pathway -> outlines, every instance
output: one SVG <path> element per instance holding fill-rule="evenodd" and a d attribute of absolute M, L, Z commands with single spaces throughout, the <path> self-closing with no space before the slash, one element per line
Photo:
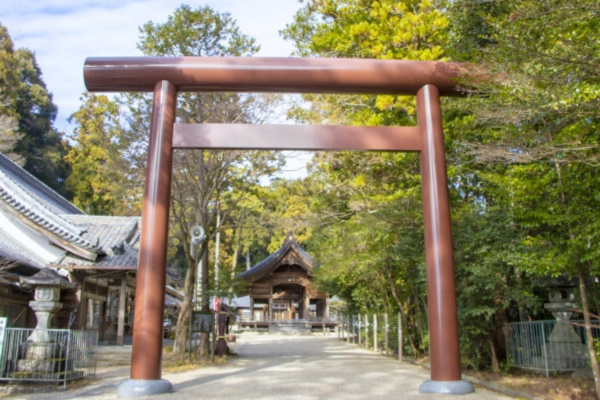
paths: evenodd
<path fill-rule="evenodd" d="M 226 366 L 205 368 L 200 370 L 164 375 L 174 385 L 175 393 L 153 397 L 153 399 L 193 399 L 238 400 L 242 399 L 283 400 L 342 399 L 346 400 L 383 399 L 448 399 L 448 396 L 419 394 L 418 389 L 421 382 L 429 377 L 429 371 L 415 366 L 389 359 L 331 337 L 266 335 L 243 333 L 231 347 L 238 355 Z M 88 387 L 60 393 L 32 395 L 19 398 L 36 399 L 68 399 L 89 398 L 116 399 L 116 385 L 120 379 L 127 377 L 129 368 L 120 368 L 104 375 L 98 384 Z M 452 398 L 502 400 L 508 400 L 512 398 L 479 388 L 475 394 Z"/>

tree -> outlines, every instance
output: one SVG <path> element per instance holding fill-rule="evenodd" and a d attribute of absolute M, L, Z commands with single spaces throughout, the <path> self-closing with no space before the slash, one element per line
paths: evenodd
<path fill-rule="evenodd" d="M 66 182 L 67 186 L 74 194 L 73 203 L 90 214 L 103 215 L 126 214 L 128 209 L 130 200 L 125 193 L 127 179 L 123 171 L 124 160 L 121 155 L 127 144 L 121 130 L 120 121 L 119 106 L 103 95 L 84 94 L 82 98 L 84 104 L 68 120 L 76 124 L 72 138 L 73 145 L 65 157 L 66 161 L 71 165 L 72 173 Z"/>
<path fill-rule="evenodd" d="M 52 95 L 48 92 L 34 54 L 26 49 L 14 49 L 13 43 L 6 28 L 0 24 L 0 115 L 2 119 L 2 141 L 6 151 L 27 170 L 51 188 L 63 195 L 69 196 L 64 184 L 69 172 L 69 168 L 63 159 L 68 147 L 62 140 L 62 135 L 52 126 L 57 114 L 57 107 L 52 101 Z"/>
<path fill-rule="evenodd" d="M 315 247 L 324 264 L 319 273 L 322 282 L 356 308 L 363 310 L 373 304 L 401 311 L 407 324 L 413 353 L 427 347 L 426 304 L 421 218 L 419 160 L 412 154 L 360 154 L 342 153 L 321 155 L 316 159 L 310 186 L 319 200 L 313 203 L 313 211 L 326 216 L 323 227 L 315 229 Z M 468 143 L 485 144 L 494 141 L 496 128 L 490 132 L 467 128 L 474 118 L 470 108 L 457 101 L 444 99 L 444 119 L 449 180 L 456 248 L 456 266 L 461 335 L 470 345 L 462 346 L 463 358 L 475 367 L 490 365 L 497 369 L 496 339 L 499 328 L 520 309 L 523 315 L 540 302 L 532 294 L 530 280 L 514 281 L 514 275 L 526 275 L 524 262 L 518 256 L 523 249 L 518 239 L 526 234 L 515 221 L 507 206 L 509 196 L 486 176 L 496 177 L 504 171 L 472 161 L 477 157 L 465 149 Z M 449 14 L 447 4 L 433 1 L 310 1 L 296 16 L 295 22 L 283 31 L 284 36 L 295 41 L 298 54 L 337 57 L 369 57 L 428 60 L 461 59 L 478 54 L 474 46 L 483 47 L 495 43 L 496 26 L 487 27 L 479 13 L 456 7 Z M 291 112 L 298 120 L 315 123 L 378 125 L 415 125 L 414 98 L 387 96 L 305 96 L 311 105 L 309 109 L 298 107 Z M 495 6 L 501 2 L 473 2 L 493 10 L 495 16 L 504 15 L 504 9 Z M 489 296 L 462 295 L 481 289 L 484 284 Z M 479 239 L 476 246 L 467 240 L 472 234 Z M 483 272 L 489 275 L 485 284 L 480 281 Z M 508 230 L 504 224 L 510 217 L 513 221 Z M 469 99 L 466 103 L 482 101 L 487 99 Z"/>
<path fill-rule="evenodd" d="M 401 311 L 408 326 L 410 347 L 415 354 L 427 347 L 425 281 L 419 169 L 418 159 L 414 154 L 402 153 L 344 153 L 319 154 L 307 183 L 315 199 L 310 210 L 320 216 L 320 225 L 314 228 L 314 239 L 308 243 L 323 264 L 318 274 L 321 283 L 347 301 L 352 309 L 365 312 L 373 305 L 378 305 L 391 312 Z M 440 3 L 433 1 L 380 1 L 345 0 L 341 1 L 310 1 L 296 14 L 295 21 L 282 32 L 285 37 L 294 41 L 298 54 L 314 56 L 395 59 L 442 60 L 445 56 L 448 20 Z M 399 96 L 321 96 L 312 95 L 303 97 L 310 102 L 309 110 L 298 106 L 290 113 L 301 122 L 356 125 L 412 125 L 416 123 L 414 98 Z"/>
<path fill-rule="evenodd" d="M 596 1 L 571 2 L 556 0 L 533 1 L 522 0 L 486 3 L 465 1 L 455 2 L 451 8 L 453 19 L 454 54 L 481 65 L 487 72 L 475 86 L 475 90 L 485 95 L 464 103 L 466 135 L 462 146 L 475 162 L 505 165 L 504 172 L 498 178 L 504 180 L 506 190 L 510 190 L 511 219 L 523 228 L 526 250 L 521 253 L 520 263 L 533 275 L 571 275 L 579 278 L 581 299 L 587 326 L 590 322 L 586 280 L 599 274 L 596 215 L 599 209 L 598 196 L 599 183 L 595 178 L 599 158 L 598 131 L 600 113 L 597 106 L 600 90 L 599 21 L 600 7 Z M 590 360 L 596 360 L 591 332 L 588 327 L 587 332 Z M 600 368 L 593 362 L 597 393 L 600 398 Z M 473 40 L 464 26 L 475 27 L 480 36 Z"/>
<path fill-rule="evenodd" d="M 23 157 L 13 152 L 14 149 L 18 141 L 22 138 L 22 134 L 18 132 L 18 123 L 14 117 L 6 115 L 0 115 L 0 152 L 9 158 L 18 165 L 22 165 L 24 161 Z"/>
<path fill-rule="evenodd" d="M 189 230 L 192 225 L 199 224 L 205 229 L 210 240 L 216 236 L 215 220 L 217 203 L 222 207 L 220 227 L 225 226 L 229 217 L 236 206 L 257 183 L 258 179 L 275 171 L 282 161 L 274 152 L 205 151 L 178 151 L 174 153 L 171 216 L 171 235 L 174 245 L 184 249 L 188 263 L 184 288 L 185 297 L 180 312 L 177 325 L 175 351 L 183 353 L 188 332 L 188 324 L 196 280 L 196 274 L 189 248 Z M 195 10 L 183 4 L 162 24 L 150 22 L 140 28 L 141 37 L 138 47 L 147 55 L 192 56 L 250 56 L 258 50 L 255 40 L 241 33 L 235 22 L 228 13 L 218 13 L 208 7 L 200 7 Z M 274 97 L 221 93 L 179 94 L 177 120 L 186 123 L 232 123 L 260 123 L 265 117 L 265 113 L 271 109 Z M 208 312 L 209 286 L 208 246 L 204 243 L 200 251 L 203 259 L 201 265 L 202 309 Z M 147 132 L 135 132 L 135 136 L 142 139 Z M 138 98 L 133 104 L 138 105 L 143 101 Z"/>

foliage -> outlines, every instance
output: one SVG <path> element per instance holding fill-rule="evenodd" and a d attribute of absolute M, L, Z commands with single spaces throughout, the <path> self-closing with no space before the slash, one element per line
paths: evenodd
<path fill-rule="evenodd" d="M 596 103 L 600 95 L 598 36 L 598 3 L 593 1 L 573 2 L 548 0 L 544 1 L 503 1 L 486 4 L 466 1 L 454 3 L 452 15 L 456 21 L 453 27 L 454 55 L 468 55 L 470 60 L 482 65 L 489 71 L 478 84 L 477 90 L 486 95 L 471 98 L 460 107 L 463 117 L 455 128 L 464 130 L 461 145 L 473 162 L 505 164 L 505 168 L 491 179 L 510 193 L 504 204 L 509 207 L 513 222 L 523 229 L 527 251 L 519 253 L 529 272 L 544 275 L 576 274 L 581 269 L 597 273 L 598 259 L 596 214 L 600 205 L 597 200 L 598 183 L 595 172 L 598 164 L 598 126 L 600 114 Z M 477 40 L 470 39 L 472 32 L 465 30 L 463 21 L 479 24 L 481 33 Z"/>
<path fill-rule="evenodd" d="M 477 82 L 466 82 L 477 96 L 456 100 L 444 100 L 449 187 L 452 204 L 457 284 L 464 360 L 476 368 L 488 366 L 498 369 L 498 350 L 503 322 L 543 316 L 533 280 L 536 275 L 575 273 L 594 251 L 596 196 L 590 187 L 598 187 L 592 172 L 596 162 L 597 144 L 594 102 L 597 98 L 597 70 L 593 55 L 597 45 L 597 6 L 581 7 L 556 1 L 481 2 L 461 1 L 443 4 L 423 1 L 379 2 L 347 1 L 309 1 L 282 34 L 295 42 L 298 54 L 311 56 L 395 58 L 429 60 L 452 58 L 476 63 L 488 74 L 480 75 Z M 424 319 L 426 304 L 420 222 L 419 175 L 416 157 L 405 155 L 339 153 L 317 156 L 307 183 L 315 199 L 310 210 L 322 218 L 309 243 L 324 263 L 319 273 L 322 284 L 357 308 L 365 309 L 374 305 L 402 310 L 410 333 L 418 332 L 411 344 L 415 350 L 427 337 Z M 388 96 L 305 96 L 311 106 L 294 108 L 290 114 L 302 122 L 373 125 L 411 125 L 415 123 L 413 99 Z M 574 38 L 587 35 L 581 46 Z"/>
<path fill-rule="evenodd" d="M 412 154 L 394 153 L 346 153 L 318 154 L 307 182 L 312 199 L 311 212 L 321 217 L 309 247 L 323 264 L 317 276 L 322 286 L 346 300 L 350 309 L 363 312 L 372 307 L 380 307 L 389 312 L 402 311 L 412 352 L 416 354 L 427 339 L 423 239 L 418 158 Z M 298 54 L 311 56 L 433 60 L 444 59 L 448 20 L 439 3 L 430 1 L 377 1 L 346 0 L 342 1 L 310 1 L 296 14 L 295 21 L 283 31 L 283 36 L 294 41 Z M 303 97 L 311 106 L 294 108 L 290 113 L 300 122 L 363 125 L 412 125 L 416 124 L 414 98 L 394 96 L 311 96 Z"/>
<path fill-rule="evenodd" d="M 73 203 L 90 214 L 103 215 L 122 214 L 126 213 L 130 199 L 124 193 L 126 177 L 122 171 L 125 166 L 121 154 L 126 145 L 123 140 L 119 118 L 119 107 L 105 96 L 85 94 L 82 99 L 85 103 L 71 116 L 70 121 L 76 124 L 72 140 L 73 144 L 65 158 L 72 168 L 72 174 L 67 180 L 66 185 L 74 194 Z"/>
<path fill-rule="evenodd" d="M 174 248 L 183 248 L 189 267 L 195 264 L 189 250 L 189 230 L 192 225 L 200 224 L 208 234 L 209 240 L 223 236 L 223 244 L 231 244 L 231 235 L 234 230 L 229 228 L 227 221 L 239 202 L 246 198 L 257 184 L 260 178 L 275 171 L 282 160 L 274 152 L 202 151 L 178 151 L 174 153 L 173 165 L 171 219 L 171 238 Z M 236 23 L 228 13 L 218 13 L 207 6 L 194 9 L 182 4 L 163 24 L 149 22 L 140 28 L 141 37 L 138 47 L 147 55 L 192 56 L 250 56 L 258 50 L 255 40 L 241 33 Z M 263 121 L 266 111 L 271 109 L 278 98 L 271 96 L 245 95 L 230 93 L 211 93 L 195 94 L 187 93 L 178 95 L 178 121 L 184 123 L 259 123 Z M 187 268 L 184 289 L 185 297 L 177 324 L 176 352 L 184 351 L 188 317 L 196 280 L 195 268 Z M 203 255 L 201 268 L 202 308 L 208 311 L 210 273 L 208 252 L 215 254 L 211 243 L 205 243 L 200 251 Z M 132 109 L 146 103 L 143 113 L 132 111 L 133 121 L 147 120 L 148 101 L 131 95 L 128 100 Z M 146 131 L 137 129 L 145 124 L 131 125 L 133 135 L 142 143 Z M 222 295 L 222 286 L 216 281 L 211 294 Z M 219 276 L 231 277 L 231 269 L 220 271 Z M 220 227 L 215 226 L 217 212 L 220 214 Z M 219 250 L 219 258 L 227 255 Z M 217 229 L 224 234 L 217 236 Z"/>
<path fill-rule="evenodd" d="M 69 196 L 64 184 L 70 169 L 63 159 L 68 147 L 62 140 L 62 135 L 52 125 L 56 117 L 57 108 L 52 99 L 52 94 L 48 92 L 33 52 L 26 49 L 14 49 L 13 43 L 6 28 L 0 24 L 0 144 L 3 152 L 47 185 L 61 194 Z"/>
<path fill-rule="evenodd" d="M 474 164 L 472 170 L 485 172 L 487 184 L 499 188 L 493 197 L 484 196 L 485 201 L 508 210 L 508 219 L 518 232 L 519 246 L 509 253 L 511 261 L 525 274 L 547 276 L 569 275 L 579 277 L 583 310 L 588 306 L 585 285 L 586 276 L 597 276 L 599 263 L 596 238 L 598 205 L 598 182 L 595 178 L 598 161 L 598 99 L 600 95 L 598 16 L 600 9 L 595 1 L 576 2 L 555 0 L 533 1 L 522 0 L 489 2 L 456 1 L 450 9 L 451 23 L 451 42 L 449 54 L 478 64 L 483 72 L 473 86 L 477 95 L 456 106 L 454 127 L 463 133 L 454 132 L 464 155 L 456 157 Z M 493 169 L 492 163 L 504 167 Z"/>

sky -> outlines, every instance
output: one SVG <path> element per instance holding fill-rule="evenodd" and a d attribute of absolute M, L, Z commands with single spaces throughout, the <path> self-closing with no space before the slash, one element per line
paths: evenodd
<path fill-rule="evenodd" d="M 1 0 L 0 5 L 0 22 L 7 27 L 16 48 L 27 48 L 34 52 L 45 82 L 59 110 L 55 126 L 59 131 L 70 132 L 73 128 L 66 120 L 80 106 L 80 96 L 85 90 L 83 79 L 83 67 L 86 57 L 137 56 L 143 54 L 135 48 L 139 36 L 138 27 L 149 21 L 161 24 L 181 4 L 183 0 Z M 287 57 L 293 50 L 292 44 L 283 40 L 277 32 L 291 22 L 295 13 L 302 5 L 298 0 L 205 0 L 183 2 L 194 8 L 207 5 L 219 12 L 230 12 L 243 33 L 256 38 L 262 49 L 256 56 L 273 57 Z M 296 153 L 298 157 L 306 159 L 309 157 Z M 290 169 L 296 169 L 299 165 L 293 165 Z"/>

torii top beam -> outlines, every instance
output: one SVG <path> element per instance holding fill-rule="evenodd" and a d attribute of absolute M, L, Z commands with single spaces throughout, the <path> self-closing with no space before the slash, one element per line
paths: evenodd
<path fill-rule="evenodd" d="M 84 79 L 87 89 L 92 92 L 151 92 L 158 81 L 166 80 L 173 84 L 179 92 L 207 92 L 214 91 L 247 92 L 383 94 L 416 95 L 417 91 L 427 84 L 436 86 L 442 96 L 461 96 L 456 79 L 465 74 L 462 64 L 433 61 L 411 61 L 364 59 L 324 58 L 195 57 L 110 57 L 105 58 L 87 58 L 84 68 Z"/>

